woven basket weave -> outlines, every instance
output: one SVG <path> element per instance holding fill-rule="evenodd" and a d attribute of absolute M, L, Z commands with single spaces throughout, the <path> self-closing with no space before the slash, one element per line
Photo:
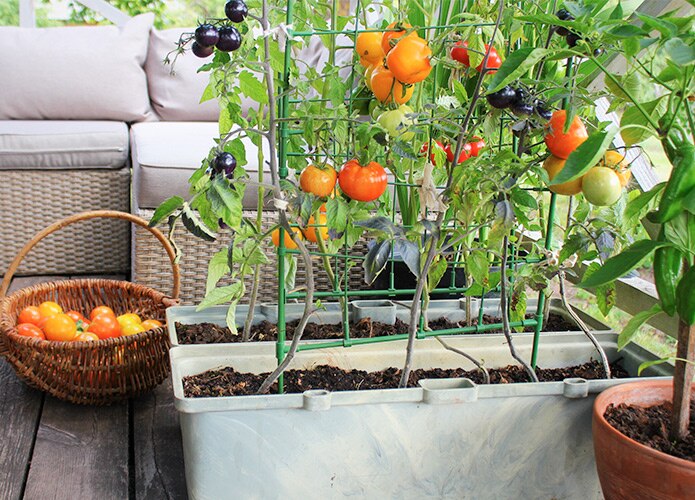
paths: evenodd
<path fill-rule="evenodd" d="M 0 234 L 2 238 L 0 249 L 0 270 L 5 270 L 25 243 L 28 237 L 57 220 L 79 212 L 101 209 L 129 212 L 130 182 L 129 168 L 117 170 L 42 170 L 0 171 L 0 210 L 5 216 L 0 219 Z M 49 236 L 39 243 L 35 251 L 23 261 L 16 274 L 25 275 L 126 274 L 130 267 L 130 226 L 127 222 L 111 219 L 98 219 L 85 222 Z"/>
<path fill-rule="evenodd" d="M 0 341 L 0 352 L 14 368 L 18 376 L 31 386 L 72 403 L 99 405 L 108 404 L 145 393 L 163 381 L 169 371 L 168 353 L 169 341 L 165 326 L 134 335 L 87 342 L 61 342 L 42 340 L 20 336 L 16 329 L 17 317 L 23 308 L 46 301 L 55 301 L 65 309 L 87 313 L 99 305 L 108 305 L 117 315 L 129 312 L 164 322 L 166 308 L 177 303 L 179 284 L 178 266 L 174 263 L 175 253 L 165 236 L 160 231 L 148 228 L 164 248 L 172 268 L 174 284 L 171 298 L 151 288 L 123 281 L 103 280 L 77 280 L 46 283 L 23 289 L 5 297 L 14 273 L 25 255 L 45 236 L 74 222 L 99 218 L 115 218 L 129 221 L 146 228 L 147 222 L 130 214 L 112 211 L 97 211 L 79 214 L 62 220 L 48 227 L 33 238 L 20 252 L 10 266 L 0 289 Z"/>
<path fill-rule="evenodd" d="M 174 239 L 181 252 L 179 264 L 181 271 L 181 303 L 190 305 L 199 303 L 205 295 L 207 265 L 211 257 L 222 248 L 227 248 L 230 238 L 230 231 L 222 231 L 216 241 L 211 243 L 194 236 L 185 229 L 178 221 L 174 233 Z M 133 281 L 158 289 L 166 285 L 166 267 L 161 247 L 149 237 L 144 229 L 135 226 L 134 245 Z M 276 303 L 278 282 L 277 275 L 277 261 L 276 248 L 269 242 L 264 251 L 269 260 L 268 264 L 262 266 L 258 301 Z M 314 273 L 317 291 L 330 291 L 330 284 L 320 261 L 317 257 L 314 262 Z M 349 278 L 350 289 L 361 289 L 365 287 L 361 266 L 357 265 L 350 269 Z M 273 212 L 263 212 L 263 226 L 267 229 L 277 222 L 277 214 Z M 296 286 L 300 287 L 304 282 L 305 270 L 301 259 L 299 259 L 296 277 Z M 367 249 L 365 241 L 360 241 L 350 252 L 354 255 L 366 254 Z M 150 219 L 154 211 L 149 210 L 139 210 L 138 215 L 145 219 Z M 251 278 L 246 281 L 247 294 L 241 302 L 247 302 L 251 288 Z M 255 220 L 256 211 L 245 211 L 242 216 Z M 220 285 L 227 285 L 231 283 L 227 277 L 220 281 Z M 344 262 L 339 262 L 339 273 L 344 269 Z M 168 227 L 162 224 L 161 231 L 168 231 Z M 314 245 L 309 242 L 310 248 L 315 249 Z"/>

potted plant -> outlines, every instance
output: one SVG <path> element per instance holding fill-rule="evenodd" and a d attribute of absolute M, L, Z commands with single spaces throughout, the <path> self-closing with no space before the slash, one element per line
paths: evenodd
<path fill-rule="evenodd" d="M 692 410 L 695 351 L 695 270 L 693 266 L 695 254 L 695 159 L 693 110 L 690 96 L 693 90 L 693 48 L 692 16 L 679 16 L 671 12 L 657 17 L 640 14 L 633 23 L 610 26 L 589 19 L 590 12 L 584 5 L 568 5 L 568 20 L 561 25 L 582 39 L 622 45 L 627 67 L 619 73 L 611 71 L 596 61 L 614 98 L 610 108 L 622 111 L 621 130 L 623 140 L 629 146 L 637 145 L 650 138 L 657 138 L 671 167 L 670 179 L 631 201 L 631 212 L 636 222 L 646 214 L 652 230 L 586 274 L 580 287 L 610 287 L 615 280 L 631 271 L 648 258 L 653 258 L 654 280 L 660 301 L 653 307 L 635 315 L 619 336 L 618 346 L 624 348 L 640 326 L 658 313 L 678 317 L 678 344 L 673 381 L 647 381 L 614 387 L 597 398 L 593 414 L 594 441 L 598 470 L 605 498 L 687 498 L 695 486 L 695 457 L 686 451 L 693 438 Z M 570 181 L 585 172 L 578 171 L 564 177 Z M 658 25 L 670 28 L 651 31 Z"/>
<path fill-rule="evenodd" d="M 338 478 L 338 491 L 347 493 L 382 487 L 398 496 L 416 485 L 419 492 L 445 492 L 456 467 L 428 486 L 429 469 L 394 482 L 390 471 L 365 483 L 360 478 L 369 470 L 384 471 L 390 462 L 428 444 L 455 442 L 449 462 L 461 464 L 462 449 L 473 447 L 485 456 L 481 463 L 494 463 L 496 446 L 486 446 L 483 428 L 457 429 L 468 421 L 484 425 L 494 415 L 503 415 L 518 447 L 538 451 L 527 442 L 538 405 L 549 405 L 539 414 L 562 415 L 552 433 L 562 437 L 518 475 L 520 488 L 531 496 L 566 495 L 576 487 L 558 472 L 556 481 L 532 484 L 525 480 L 559 464 L 558 455 L 577 457 L 577 475 L 596 496 L 599 490 L 583 432 L 578 440 L 566 422 L 580 423 L 592 405 L 590 395 L 618 382 L 605 379 L 484 387 L 462 378 L 461 363 L 473 363 L 474 371 L 465 375 L 487 381 L 490 368 L 516 361 L 523 367 L 510 369 L 519 380 L 538 380 L 537 362 L 552 366 L 601 358 L 600 374 L 610 375 L 608 363 L 616 358 L 614 334 L 597 334 L 579 343 L 576 334 L 556 335 L 537 348 L 551 279 L 564 276 L 574 249 L 562 260 L 552 252 L 554 218 L 541 205 L 558 203 L 558 193 L 545 200 L 539 193 L 548 184 L 556 191 L 600 162 L 611 142 L 603 128 L 587 137 L 563 126 L 591 115 L 588 99 L 573 99 L 565 86 L 599 57 L 570 47 L 551 34 L 541 39 L 520 8 L 502 1 L 495 5 L 470 5 L 466 13 L 461 2 L 433 2 L 392 13 L 375 27 L 336 17 L 336 5 L 327 11 L 311 2 L 249 3 L 231 0 L 227 19 L 209 23 L 219 34 L 239 32 L 239 52 L 212 49 L 207 38 L 196 38 L 195 52 L 213 57 L 210 94 L 222 96 L 221 141 L 191 179 L 193 200 L 169 199 L 156 212 L 152 223 L 180 218 L 190 231 L 210 240 L 221 221 L 236 231 L 231 245 L 208 267 L 210 288 L 201 308 L 228 303 L 226 322 L 235 331 L 237 304 L 245 289 L 239 278 L 253 273 L 269 238 L 277 246 L 279 279 L 276 345 L 248 342 L 227 346 L 175 347 L 172 352 L 175 390 L 184 436 L 189 488 L 199 496 L 221 496 L 228 485 L 205 464 L 231 449 L 238 451 L 236 483 L 242 489 L 275 487 L 287 477 L 279 469 L 326 450 L 329 425 L 356 430 L 337 452 L 342 459 L 293 484 L 293 492 L 331 495 L 331 472 Z M 412 301 L 405 302 L 407 331 L 387 338 L 344 339 L 314 344 L 301 343 L 303 332 L 324 297 L 340 297 L 339 311 L 346 325 L 351 291 L 344 284 L 351 265 L 360 260 L 369 280 L 385 268 L 395 246 L 416 278 Z M 475 326 L 433 331 L 427 317 L 429 296 L 448 269 L 450 256 L 464 262 L 469 290 L 483 298 L 491 289 L 500 291 L 500 324 L 505 338 L 440 338 Z M 361 76 L 341 76 L 334 35 L 350 35 L 356 42 L 350 56 L 364 61 L 374 96 L 398 111 L 396 104 L 410 95 L 425 103 L 399 115 L 400 123 L 389 132 L 388 122 L 363 122 L 349 97 Z M 266 395 L 297 380 L 289 365 L 302 368 L 330 364 L 300 378 L 345 370 L 379 370 L 388 390 L 332 392 L 314 387 L 300 394 Z M 238 134 L 280 145 L 269 156 L 271 182 L 249 180 L 242 170 L 244 153 Z M 241 194 L 250 186 L 269 190 L 279 224 L 268 227 L 241 218 Z M 312 35 L 323 35 L 330 56 L 322 70 L 293 66 L 293 50 Z M 416 417 L 429 432 L 400 449 L 402 431 L 392 422 L 405 422 Z M 535 336 L 513 337 L 512 330 L 525 324 L 528 288 L 540 293 L 535 312 L 527 324 L 536 327 Z M 226 383 L 209 391 L 188 376 L 230 364 L 234 370 L 211 376 Z M 479 474 L 480 484 L 469 476 L 450 487 L 454 495 L 490 486 L 490 475 Z M 286 345 L 287 299 L 301 300 L 291 344 Z M 377 241 L 367 254 L 351 260 L 350 251 L 366 230 Z M 393 176 L 400 207 L 411 215 L 407 225 L 398 220 L 383 163 Z M 333 288 L 328 293 L 316 290 L 313 263 L 320 260 Z M 404 119 L 413 120 L 413 131 L 427 137 L 427 149 L 403 139 Z M 552 152 L 567 157 L 563 169 L 543 168 L 546 141 Z M 260 110 L 242 114 L 237 103 L 241 92 L 259 102 Z M 558 20 L 548 5 L 525 5 L 539 19 Z M 263 486 L 251 471 L 262 465 L 279 472 Z M 417 77 L 406 71 L 412 58 L 390 56 L 411 44 Z M 645 354 L 633 345 L 623 354 L 629 369 Z M 253 455 L 259 439 L 280 443 L 283 452 L 272 457 L 272 445 Z M 565 78 L 545 66 L 569 58 Z M 227 287 L 214 287 L 218 277 L 227 272 L 239 281 Z M 293 280 L 299 257 L 306 275 L 298 291 Z M 541 243 L 531 243 L 523 230 L 537 228 L 544 233 Z M 479 132 L 487 137 L 488 148 L 471 154 Z M 258 395 L 228 397 L 230 386 Z M 368 452 L 359 464 L 349 460 L 355 449 Z M 288 180 L 288 166 L 300 171 L 298 183 Z M 520 40 L 523 32 L 530 46 L 519 48 L 508 40 Z M 465 321 L 472 321 L 473 299 L 466 303 Z M 246 324 L 252 323 L 256 307 L 249 305 Z M 312 231 L 318 249 L 305 243 Z M 331 266 L 329 260 L 341 258 L 345 267 Z M 664 367 L 652 367 L 650 374 L 665 374 Z M 500 393 L 514 398 L 511 402 L 497 400 Z M 221 397 L 195 398 L 195 394 L 216 394 Z M 504 63 L 495 56 L 509 51 Z M 378 62 L 369 65 L 372 49 Z M 229 23 L 246 19 L 237 29 Z M 330 419 L 318 411 L 331 409 Z M 476 466 L 474 457 L 463 469 Z M 357 423 L 375 422 L 370 429 Z M 365 4 L 358 3 L 357 20 Z"/>

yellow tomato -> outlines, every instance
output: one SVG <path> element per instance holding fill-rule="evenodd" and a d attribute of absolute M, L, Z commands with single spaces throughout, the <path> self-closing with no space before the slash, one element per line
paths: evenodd
<path fill-rule="evenodd" d="M 140 324 L 142 321 L 138 315 L 134 313 L 127 313 L 122 315 L 121 315 L 116 318 L 121 328 L 128 324 Z"/>
<path fill-rule="evenodd" d="M 160 321 L 153 319 L 148 319 L 144 321 L 143 321 L 141 325 L 145 330 L 145 331 L 160 327 L 163 325 Z"/>
<path fill-rule="evenodd" d="M 38 306 L 40 316 L 43 318 L 49 318 L 56 315 L 64 313 L 61 306 L 55 302 L 49 301 L 45 301 Z"/>
<path fill-rule="evenodd" d="M 123 326 L 120 333 L 124 336 L 133 335 L 143 332 L 146 330 L 141 323 L 128 323 Z"/>

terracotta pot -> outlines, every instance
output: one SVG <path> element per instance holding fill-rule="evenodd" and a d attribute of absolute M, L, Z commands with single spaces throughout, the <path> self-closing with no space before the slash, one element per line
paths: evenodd
<path fill-rule="evenodd" d="M 630 500 L 649 499 L 695 499 L 695 462 L 677 458 L 655 450 L 630 439 L 612 427 L 603 417 L 606 407 L 610 404 L 618 405 L 624 403 L 631 405 L 645 407 L 653 406 L 672 399 L 672 380 L 651 381 L 647 380 L 615 386 L 603 392 L 596 398 L 593 409 L 592 425 L 594 448 L 598 473 L 604 496 L 607 500 L 622 499 Z M 691 388 L 695 394 L 695 383 Z"/>

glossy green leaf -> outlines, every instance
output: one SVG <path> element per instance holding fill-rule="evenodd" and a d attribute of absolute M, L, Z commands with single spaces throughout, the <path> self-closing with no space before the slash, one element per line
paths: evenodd
<path fill-rule="evenodd" d="M 618 348 L 619 350 L 625 347 L 632 339 L 635 335 L 637 331 L 642 325 L 655 316 L 664 311 L 662 311 L 660 303 L 655 303 L 650 309 L 642 311 L 633 316 L 628 322 L 625 327 L 620 333 L 618 337 Z"/>
<path fill-rule="evenodd" d="M 184 199 L 179 196 L 174 196 L 169 198 L 160 204 L 155 211 L 152 217 L 148 223 L 149 227 L 154 227 L 160 223 L 163 220 L 184 206 Z"/>
<path fill-rule="evenodd" d="M 647 240 L 641 240 L 634 243 L 619 254 L 607 260 L 602 267 L 590 276 L 582 280 L 578 286 L 582 288 L 593 288 L 613 281 L 623 276 L 634 269 L 649 255 L 658 248 L 671 245 L 670 243 Z"/>
<path fill-rule="evenodd" d="M 597 132 L 589 136 L 568 158 L 563 169 L 556 176 L 551 183 L 552 185 L 559 184 L 569 181 L 582 176 L 590 169 L 598 163 L 611 145 L 617 131 L 613 128 L 606 131 Z"/>
<path fill-rule="evenodd" d="M 215 288 L 208 293 L 196 308 L 196 311 L 201 311 L 210 307 L 226 303 L 239 298 L 243 292 L 243 283 L 239 281 L 231 285 L 217 288 Z"/>

